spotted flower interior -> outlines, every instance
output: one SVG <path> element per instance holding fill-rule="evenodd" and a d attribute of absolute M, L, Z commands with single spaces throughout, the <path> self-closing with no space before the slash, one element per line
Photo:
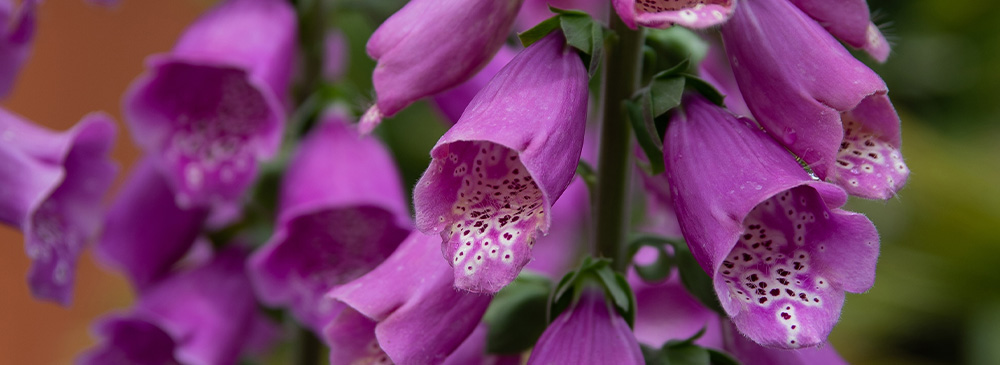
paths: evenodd
<path fill-rule="evenodd" d="M 841 186 L 851 194 L 873 199 L 885 199 L 894 195 L 895 191 L 903 187 L 910 171 L 903 160 L 899 149 L 893 146 L 875 133 L 867 129 L 849 113 L 844 113 L 841 118 L 844 129 L 844 138 L 837 154 L 836 167 L 828 180 Z"/>
<path fill-rule="evenodd" d="M 545 216 L 546 203 L 541 190 L 521 162 L 517 152 L 494 143 L 461 141 L 449 144 L 446 158 L 435 158 L 430 169 L 437 176 L 429 181 L 442 187 L 442 191 L 454 193 L 450 211 L 438 217 L 443 243 L 442 251 L 455 270 L 456 286 L 475 292 L 495 292 L 513 280 L 523 266 L 529 262 L 538 230 L 547 228 Z"/>
<path fill-rule="evenodd" d="M 658 26 L 661 22 L 677 23 L 682 25 L 701 28 L 718 24 L 729 18 L 732 12 L 734 0 L 635 0 L 635 10 L 639 23 L 650 26 Z"/>

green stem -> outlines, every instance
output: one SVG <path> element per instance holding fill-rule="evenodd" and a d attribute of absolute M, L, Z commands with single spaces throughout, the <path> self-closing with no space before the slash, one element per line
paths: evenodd
<path fill-rule="evenodd" d="M 603 98 L 603 114 L 597 176 L 598 188 L 594 206 L 596 255 L 612 259 L 612 266 L 616 271 L 623 272 L 627 266 L 626 247 L 625 241 L 629 219 L 628 214 L 628 196 L 629 179 L 633 166 L 632 162 L 631 131 L 626 118 L 623 101 L 631 97 L 638 87 L 642 36 L 641 31 L 630 30 L 617 16 L 611 16 L 611 28 L 618 36 L 617 43 L 610 45 L 604 65 L 605 67 Z"/>
<path fill-rule="evenodd" d="M 318 338 L 309 330 L 305 328 L 299 328 L 298 333 L 298 338 L 296 342 L 295 360 L 295 364 L 300 365 L 315 365 L 320 364 L 320 360 L 321 344 Z"/>

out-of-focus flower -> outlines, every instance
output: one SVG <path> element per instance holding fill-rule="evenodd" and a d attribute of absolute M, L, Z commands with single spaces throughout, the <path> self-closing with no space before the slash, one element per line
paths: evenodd
<path fill-rule="evenodd" d="M 820 178 L 838 184 L 852 194 L 871 199 L 888 199 L 906 182 L 909 171 L 901 157 L 900 120 L 886 94 L 888 89 L 879 76 L 855 58 L 822 27 L 785 0 L 742 1 L 735 15 L 722 29 L 723 38 L 740 90 L 754 116 L 761 125 L 794 153 L 803 159 Z"/>
<path fill-rule="evenodd" d="M 877 61 L 884 62 L 889 55 L 891 46 L 887 41 L 877 26 L 871 22 L 869 8 L 866 0 L 829 1 L 825 0 L 788 0 L 793 4 L 821 24 L 829 33 L 855 48 L 863 49 Z"/>
<path fill-rule="evenodd" d="M 547 233 L 551 222 L 550 209 L 572 180 L 580 157 L 586 121 L 588 96 L 586 71 L 574 50 L 567 46 L 561 33 L 556 32 L 544 38 L 520 53 L 476 96 L 458 122 L 437 143 L 431 153 L 433 160 L 415 188 L 414 195 L 417 228 L 426 233 L 440 233 L 446 260 L 454 267 L 456 287 L 474 292 L 495 293 L 512 281 L 531 258 L 530 252 L 538 232 Z"/>
<path fill-rule="evenodd" d="M 689 28 L 700 29 L 722 24 L 728 20 L 733 13 L 736 7 L 737 0 L 612 0 L 615 10 L 626 25 L 634 30 L 639 26 L 664 29 L 676 24 Z"/>
<path fill-rule="evenodd" d="M 296 34 L 296 15 L 289 2 L 278 0 L 228 0 L 203 16 L 187 29 L 171 52 L 148 58 L 149 71 L 132 84 L 125 98 L 124 110 L 134 139 L 154 160 L 175 192 L 180 207 L 220 205 L 239 199 L 255 177 L 258 161 L 272 156 L 279 147 L 285 116 L 285 100 L 292 67 Z"/>
<path fill-rule="evenodd" d="M 15 0 L 0 0 L 0 98 L 5 97 L 10 91 L 22 66 L 29 56 L 36 25 L 35 13 L 39 0 L 22 0 L 15 10 Z"/>
<path fill-rule="evenodd" d="M 368 272 L 388 257 L 413 228 L 400 179 L 392 159 L 385 147 L 371 137 L 360 137 L 355 129 L 338 115 L 329 115 L 300 145 L 299 149 L 286 171 L 282 185 L 277 230 L 268 243 L 254 254 L 250 260 L 249 271 L 258 296 L 265 304 L 288 306 L 295 317 L 317 333 L 337 315 L 335 300 L 323 296 L 333 287 L 355 279 Z"/>
<path fill-rule="evenodd" d="M 367 43 L 367 53 L 378 62 L 373 74 L 376 102 L 361 119 L 361 132 L 367 134 L 379 124 L 382 118 L 393 115 L 418 99 L 438 93 L 460 84 L 470 78 L 489 62 L 507 38 L 523 0 L 484 1 L 474 0 L 413 0 L 388 19 L 376 30 Z"/>
<path fill-rule="evenodd" d="M 569 364 L 645 364 L 643 356 L 638 343 L 627 322 L 607 303 L 599 289 L 585 289 L 576 303 L 562 313 L 552 322 L 539 339 L 528 361 L 528 365 Z"/>
<path fill-rule="evenodd" d="M 719 327 L 720 321 L 718 315 L 706 308 L 686 291 L 678 279 L 676 271 L 672 273 L 670 278 L 661 283 L 646 283 L 633 271 L 629 272 L 628 280 L 636 298 L 636 316 L 634 328 L 635 337 L 641 343 L 657 348 L 661 347 L 670 340 L 686 340 L 705 328 L 705 332 L 695 343 L 708 347 L 722 347 L 722 332 Z M 652 260 L 649 254 L 654 254 L 655 250 L 640 250 L 637 261 Z"/>
<path fill-rule="evenodd" d="M 6 110 L 0 109 L 0 208 L 0 222 L 20 228 L 25 237 L 25 250 L 32 262 L 28 278 L 29 285 L 34 296 L 67 305 L 71 298 L 77 260 L 85 244 L 96 232 L 100 224 L 100 215 L 95 213 L 118 168 L 108 157 L 115 133 L 114 124 L 110 117 L 102 113 L 89 114 L 69 131 L 58 133 L 37 126 Z"/>
<path fill-rule="evenodd" d="M 123 271 L 134 287 L 141 292 L 150 285 L 166 276 L 175 263 L 185 256 L 194 243 L 208 215 L 208 210 L 204 208 L 182 209 L 176 205 L 173 193 L 162 175 L 154 166 L 150 158 L 145 158 L 137 163 L 124 187 L 107 213 L 101 238 L 96 247 L 96 253 L 100 260 L 119 270 Z"/>
<path fill-rule="evenodd" d="M 873 224 L 862 215 L 837 209 L 846 202 L 846 192 L 834 185 L 812 179 L 788 152 L 747 119 L 739 119 L 696 94 L 685 99 L 683 112 L 675 114 L 669 125 L 665 145 L 666 168 L 676 211 L 682 230 L 694 256 L 711 277 L 722 306 L 740 331 L 761 345 L 788 348 L 815 346 L 823 342 L 839 317 L 845 291 L 860 293 L 870 288 L 874 282 L 879 239 Z"/>
<path fill-rule="evenodd" d="M 324 38 L 323 77 L 328 80 L 336 80 L 340 78 L 348 68 L 348 42 L 343 33 L 338 29 L 332 28 L 326 32 Z"/>
<path fill-rule="evenodd" d="M 97 330 L 106 341 L 82 356 L 78 362 L 82 364 L 107 364 L 119 360 L 127 362 L 140 359 L 156 360 L 151 363 L 216 364 L 231 364 L 237 361 L 241 353 L 255 350 L 276 334 L 277 328 L 258 312 L 249 281 L 244 272 L 246 254 L 242 248 L 230 247 L 218 253 L 209 261 L 200 266 L 178 273 L 157 283 L 144 292 L 130 313 L 112 315 L 98 324 Z"/>
<path fill-rule="evenodd" d="M 335 288 L 329 295 L 349 306 L 324 331 L 324 337 L 331 348 L 330 359 L 332 364 L 346 364 L 369 361 L 377 363 L 387 361 L 386 357 L 395 363 L 408 364 L 440 363 L 458 348 L 478 325 L 491 300 L 490 296 L 454 290 L 451 269 L 441 260 L 437 237 L 414 231 L 389 258 L 369 273 L 349 283 Z"/>

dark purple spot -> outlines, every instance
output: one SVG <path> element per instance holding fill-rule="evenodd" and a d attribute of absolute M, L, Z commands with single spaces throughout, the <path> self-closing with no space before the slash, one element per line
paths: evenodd
<path fill-rule="evenodd" d="M 773 296 L 778 296 L 780 294 L 780 290 L 776 288 L 770 290 L 770 294 Z"/>
<path fill-rule="evenodd" d="M 783 312 L 780 314 L 783 319 L 788 320 L 791 318 L 791 315 L 785 312 Z"/>

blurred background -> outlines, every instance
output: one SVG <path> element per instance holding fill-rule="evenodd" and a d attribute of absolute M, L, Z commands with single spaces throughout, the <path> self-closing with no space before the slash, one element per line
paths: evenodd
<path fill-rule="evenodd" d="M 868 0 L 876 19 L 895 47 L 887 64 L 871 66 L 885 78 L 903 122 L 904 156 L 913 173 L 898 197 L 888 202 L 851 201 L 848 208 L 868 214 L 882 234 L 882 248 L 875 287 L 864 295 L 849 295 L 840 321 L 830 340 L 847 361 L 858 364 L 1000 364 L 1000 197 L 1000 74 L 1000 23 L 993 18 L 1000 13 L 1000 2 L 985 0 L 920 0 L 902 1 Z M 117 117 L 120 128 L 114 156 L 123 169 L 112 191 L 116 191 L 138 153 L 121 121 L 120 97 L 132 79 L 142 72 L 146 55 L 168 51 L 183 28 L 214 2 L 209 0 L 126 0 L 112 9 L 87 5 L 83 0 L 46 1 L 40 8 L 34 49 L 11 94 L 0 105 L 52 129 L 65 130 L 90 111 L 103 110 Z M 100 267 L 88 252 L 81 260 L 72 307 L 65 308 L 31 299 L 25 279 L 29 264 L 19 231 L 0 225 L 0 360 L 0 364 L 65 364 L 94 343 L 89 324 L 103 313 L 128 308 L 133 298 L 127 283 L 120 275 Z M 429 148 L 445 129 L 429 106 L 420 103 L 386 122 L 382 135 L 391 144 L 408 181 L 413 181 L 427 165 Z M 330 22 L 343 27 L 350 49 L 347 82 L 358 90 L 370 90 L 371 61 L 363 54 L 364 42 L 378 21 L 357 13 L 346 12 Z M 346 1 L 364 7 L 398 8 L 400 0 Z"/>

